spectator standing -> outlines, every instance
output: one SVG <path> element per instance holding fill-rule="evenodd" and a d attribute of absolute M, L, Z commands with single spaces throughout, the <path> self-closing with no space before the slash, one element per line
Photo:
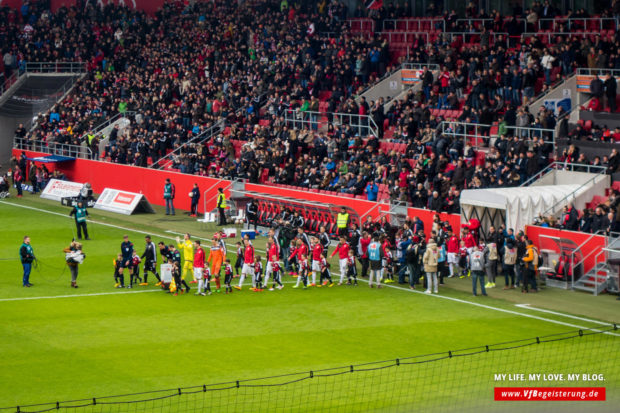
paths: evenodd
<path fill-rule="evenodd" d="M 611 113 L 615 113 L 616 111 L 617 82 L 615 78 L 612 73 L 608 73 L 605 80 L 604 85 L 605 91 L 605 95 L 607 99 L 607 104 L 609 108 Z"/>
<path fill-rule="evenodd" d="M 524 271 L 524 275 L 522 287 L 522 293 L 528 293 L 528 289 L 530 282 L 532 287 L 532 292 L 537 292 L 536 276 L 536 272 L 538 264 L 539 255 L 537 250 L 534 246 L 532 240 L 527 239 L 526 243 L 527 247 L 526 246 L 527 251 L 525 256 L 522 259 L 525 265 Z"/>
<path fill-rule="evenodd" d="M 16 167 L 14 171 L 13 178 L 14 183 L 17 191 L 17 198 L 21 198 L 23 194 L 22 184 L 23 184 L 24 179 L 22 171 L 20 167 Z"/>
<path fill-rule="evenodd" d="M 597 72 L 596 74 L 595 72 L 594 77 L 590 83 L 590 90 L 591 96 L 596 98 L 600 101 L 602 99 L 604 90 L 604 85 L 600 78 L 599 78 Z"/>
<path fill-rule="evenodd" d="M 164 196 L 166 208 L 166 215 L 175 215 L 175 212 L 173 202 L 175 195 L 175 186 L 171 182 L 169 178 L 167 178 L 164 188 Z"/>
<path fill-rule="evenodd" d="M 430 239 L 423 257 L 424 270 L 426 274 L 427 284 L 427 289 L 425 290 L 425 294 L 438 293 L 438 283 L 437 274 L 439 255 L 439 251 L 436 244 L 434 239 L 432 238 Z"/>
<path fill-rule="evenodd" d="M 377 201 L 378 189 L 378 187 L 373 179 L 367 185 L 365 191 L 367 195 L 367 200 L 370 201 Z"/>
<path fill-rule="evenodd" d="M 517 260 L 517 251 L 515 247 L 512 239 L 509 239 L 504 249 L 503 271 L 505 278 L 505 283 L 504 290 L 511 289 L 515 289 L 515 264 Z"/>
<path fill-rule="evenodd" d="M 473 295 L 477 297 L 477 287 L 478 279 L 480 284 L 482 295 L 487 296 L 484 279 L 485 275 L 485 256 L 478 246 L 475 246 L 469 258 L 470 262 L 470 266 L 472 278 L 472 283 Z"/>

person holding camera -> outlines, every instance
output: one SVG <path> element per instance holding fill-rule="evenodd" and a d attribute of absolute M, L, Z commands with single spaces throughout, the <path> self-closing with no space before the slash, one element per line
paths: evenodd
<path fill-rule="evenodd" d="M 78 267 L 83 261 L 85 257 L 84 253 L 82 251 L 82 244 L 78 242 L 72 241 L 68 247 L 63 249 L 63 251 L 66 255 L 65 258 L 71 274 L 71 288 L 78 288 L 77 282 L 78 272 Z"/>

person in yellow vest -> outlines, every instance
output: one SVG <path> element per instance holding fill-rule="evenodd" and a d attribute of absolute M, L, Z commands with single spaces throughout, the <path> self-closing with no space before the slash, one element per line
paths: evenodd
<path fill-rule="evenodd" d="M 193 266 L 194 250 L 194 246 L 191 240 L 190 233 L 185 233 L 183 242 L 182 243 L 179 237 L 176 238 L 178 250 L 182 252 L 184 261 L 183 266 L 181 273 L 181 276 L 184 281 L 186 273 L 188 271 L 193 278 Z M 189 283 L 197 284 L 197 280 L 195 278 Z"/>
<path fill-rule="evenodd" d="M 341 211 L 337 216 L 337 232 L 338 236 L 342 237 L 346 237 L 349 225 L 350 216 L 349 215 L 346 211 L 345 207 L 341 207 Z"/>
<path fill-rule="evenodd" d="M 218 187 L 217 203 L 216 205 L 219 212 L 219 220 L 218 225 L 223 226 L 221 225 L 226 225 L 226 223 L 225 210 L 227 206 L 226 201 L 226 197 L 225 195 L 222 187 L 220 187 L 219 189 Z"/>

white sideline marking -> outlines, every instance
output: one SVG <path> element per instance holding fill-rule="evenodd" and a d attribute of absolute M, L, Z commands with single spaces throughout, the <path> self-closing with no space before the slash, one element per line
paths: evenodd
<path fill-rule="evenodd" d="M 511 310 L 501 308 L 452 297 L 434 294 L 430 294 L 431 297 L 448 300 L 491 310 L 538 320 L 579 329 L 589 329 L 589 327 L 582 326 L 551 319 Z M 39 208 L 11 203 L 13 202 L 0 201 L 1 204 L 5 204 L 17 207 L 29 209 L 52 214 L 62 216 L 70 219 L 74 219 L 67 215 Z M 148 235 L 149 234 L 170 239 L 174 238 L 164 235 L 150 233 L 125 227 L 118 226 L 112 224 L 89 220 L 91 222 L 111 227 Z M 383 284 L 382 286 L 412 293 L 422 294 L 424 296 L 430 296 L 421 291 L 388 284 Z M 619 336 L 620 334 L 608 332 L 605 333 L 610 335 Z M 180 234 L 173 231 L 166 231 L 167 233 Z M 341 274 L 332 271 L 332 275 L 339 275 Z M 368 281 L 360 278 L 358 281 L 362 281 L 368 283 Z M 6 299 L 2 301 L 14 300 L 18 299 Z M 115 294 L 113 293 L 101 293 L 104 294 Z M 261 249 L 256 251 L 263 252 Z M 610 323 L 604 325 L 612 325 Z M 594 329 L 592 331 L 600 331 Z"/>
<path fill-rule="evenodd" d="M 432 297 L 449 300 L 461 303 L 468 304 L 479 307 L 492 310 L 525 317 L 556 324 L 582 329 L 589 329 L 591 328 L 568 323 L 538 316 L 492 306 L 470 301 L 464 300 L 458 298 L 434 294 L 427 294 L 421 291 L 397 286 L 389 284 L 383 284 L 382 288 L 388 287 Z M 608 332 L 604 333 L 620 337 L 620 334 Z M 611 327 L 612 323 L 606 323 L 608 324 L 598 322 Z M 600 330 L 592 329 L 592 331 L 600 332 Z M 367 280 L 361 279 L 361 281 L 368 282 Z"/>
<path fill-rule="evenodd" d="M 81 297 L 94 296 L 117 295 L 126 294 L 147 293 L 160 291 L 164 291 L 160 289 L 148 289 L 150 290 L 130 291 L 104 292 L 100 293 L 77 294 L 73 295 L 44 296 L 34 297 L 5 298 L 0 299 L 0 302 L 11 301 L 36 300 L 49 299 L 66 298 Z"/>
<path fill-rule="evenodd" d="M 87 219 L 87 221 L 92 223 L 110 227 L 118 229 L 126 230 L 132 232 L 146 235 L 150 235 L 173 240 L 176 238 L 166 235 L 156 234 L 151 232 L 147 232 L 143 231 L 120 226 L 90 219 Z M 34 210 L 51 214 L 67 218 L 73 220 L 73 217 L 68 215 L 56 212 L 34 207 L 12 203 L 13 202 L 0 201 L 0 204 L 4 204 L 9 205 L 16 207 Z"/>
<path fill-rule="evenodd" d="M 580 317 L 564 313 L 543 309 L 533 307 L 529 304 L 515 304 L 516 307 L 547 313 L 556 315 L 564 317 L 588 322 L 603 325 L 608 325 L 609 327 L 610 323 L 603 322 L 596 320 L 583 317 Z"/>
<path fill-rule="evenodd" d="M 0 302 L 13 301 L 38 300 L 48 299 L 67 298 L 81 297 L 96 296 L 115 295 L 130 294 L 142 293 L 161 292 L 165 291 L 159 288 L 160 289 L 154 289 L 135 291 L 122 291 L 110 292 L 94 293 L 82 294 L 66 295 L 50 296 L 28 297 L 8 298 L 4 298 L 0 299 Z M 282 281 L 282 284 L 292 284 L 296 283 L 296 281 Z M 264 288 L 264 292 L 268 290 L 268 288 Z M 195 286 L 192 290 L 196 288 Z"/>

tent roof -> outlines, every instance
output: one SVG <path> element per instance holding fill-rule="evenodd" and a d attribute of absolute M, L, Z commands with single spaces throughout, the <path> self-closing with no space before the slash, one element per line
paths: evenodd
<path fill-rule="evenodd" d="M 539 200 L 546 204 L 554 204 L 563 198 L 576 191 L 582 185 L 576 184 L 569 185 L 532 186 L 524 187 L 496 188 L 465 190 L 461 193 L 460 201 L 461 205 L 468 205 L 499 209 L 506 209 L 509 204 L 521 203 L 526 200 L 533 201 L 537 205 Z"/>

